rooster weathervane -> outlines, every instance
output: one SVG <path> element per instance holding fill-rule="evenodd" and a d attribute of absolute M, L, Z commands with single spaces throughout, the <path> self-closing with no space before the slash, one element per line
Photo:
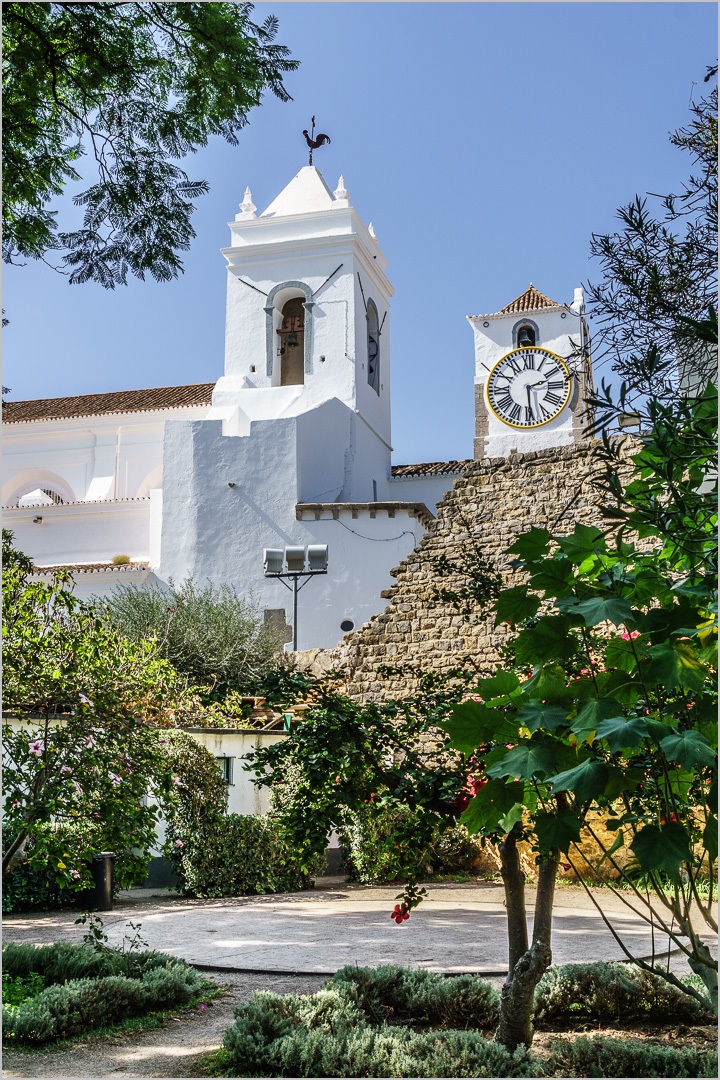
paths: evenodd
<path fill-rule="evenodd" d="M 326 134 L 320 133 L 315 137 L 315 116 L 311 116 L 311 134 L 306 130 L 303 131 L 309 150 L 309 165 L 313 165 L 313 150 L 331 142 L 330 137 Z"/>

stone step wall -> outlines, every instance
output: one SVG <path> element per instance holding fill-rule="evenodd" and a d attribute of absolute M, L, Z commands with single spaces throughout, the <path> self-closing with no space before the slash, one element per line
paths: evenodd
<path fill-rule="evenodd" d="M 593 484 L 604 473 L 600 444 L 591 440 L 580 444 L 474 463 L 447 494 L 438 508 L 438 516 L 415 551 L 392 572 L 397 582 L 385 593 L 389 607 L 344 639 L 340 646 L 324 655 L 322 666 L 333 666 L 343 671 L 348 695 L 359 700 L 387 700 L 412 694 L 422 673 L 432 670 L 444 672 L 469 664 L 486 673 L 500 660 L 499 649 L 508 639 L 509 627 L 479 613 L 460 614 L 456 606 L 435 598 L 436 586 L 453 587 L 452 577 L 439 580 L 434 560 L 444 555 L 452 563 L 460 563 L 472 546 L 501 571 L 504 585 L 516 584 L 521 580 L 510 565 L 511 557 L 504 554 L 516 537 L 534 525 L 560 533 L 571 532 L 576 523 L 603 525 L 599 504 L 604 500 Z M 393 675 L 380 670 L 388 666 L 398 669 Z"/>

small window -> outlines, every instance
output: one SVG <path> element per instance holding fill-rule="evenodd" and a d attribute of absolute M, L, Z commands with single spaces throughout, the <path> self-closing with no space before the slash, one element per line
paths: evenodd
<path fill-rule="evenodd" d="M 234 758 L 226 756 L 218 756 L 216 760 L 220 769 L 224 782 L 228 785 L 233 785 L 233 764 Z"/>
<path fill-rule="evenodd" d="M 374 302 L 370 299 L 367 304 L 367 346 L 368 360 L 367 371 L 368 383 L 379 396 L 380 390 L 380 337 L 378 311 Z"/>
<path fill-rule="evenodd" d="M 344 633 L 348 633 L 354 629 L 354 622 L 349 619 L 345 619 L 340 623 L 340 628 Z"/>

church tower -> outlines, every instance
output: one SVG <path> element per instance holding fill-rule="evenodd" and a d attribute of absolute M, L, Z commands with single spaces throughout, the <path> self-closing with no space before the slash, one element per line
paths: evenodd
<path fill-rule="evenodd" d="M 372 479 L 390 476 L 390 385 L 388 313 L 392 289 L 384 272 L 387 264 L 371 225 L 366 227 L 352 206 L 342 177 L 332 193 L 317 168 L 306 165 L 258 217 L 249 188 L 231 227 L 231 246 L 222 250 L 228 268 L 225 370 L 214 391 L 212 418 L 223 418 L 225 434 L 248 434 L 253 421 L 301 416 L 332 401 L 347 406 L 332 441 L 324 440 L 323 453 L 345 458 L 343 489 L 334 496 L 345 499 L 372 499 Z"/>
<path fill-rule="evenodd" d="M 562 306 L 541 293 L 531 284 L 525 292 L 495 314 L 467 316 L 475 337 L 475 406 L 476 422 L 474 458 L 500 457 L 581 441 L 587 429 L 586 396 L 591 387 L 590 344 L 582 289 L 576 287 L 572 304 Z"/>

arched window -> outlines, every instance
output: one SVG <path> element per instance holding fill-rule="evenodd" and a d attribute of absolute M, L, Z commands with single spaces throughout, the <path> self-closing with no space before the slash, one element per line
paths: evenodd
<path fill-rule="evenodd" d="M 367 303 L 367 375 L 368 383 L 379 396 L 380 390 L 380 336 L 378 312 L 375 304 L 371 298 Z"/>
<path fill-rule="evenodd" d="M 280 386 L 304 384 L 304 362 L 305 312 L 302 298 L 294 297 L 286 302 L 282 309 L 282 322 L 276 332 L 279 340 L 278 350 L 280 357 Z"/>

